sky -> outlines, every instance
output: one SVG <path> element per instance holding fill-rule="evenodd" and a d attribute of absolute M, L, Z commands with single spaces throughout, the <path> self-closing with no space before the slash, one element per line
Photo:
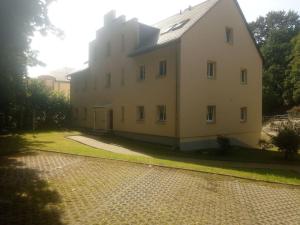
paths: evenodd
<path fill-rule="evenodd" d="M 57 27 L 64 31 L 65 37 L 61 39 L 51 34 L 45 37 L 37 33 L 34 37 L 31 45 L 32 49 L 39 51 L 39 59 L 47 65 L 44 67 L 37 66 L 28 68 L 28 72 L 29 76 L 34 77 L 50 73 L 51 71 L 66 67 L 78 70 L 85 67 L 84 62 L 88 61 L 88 43 L 95 38 L 96 31 L 103 26 L 103 16 L 112 9 L 116 10 L 118 16 L 125 15 L 127 20 L 136 18 L 141 22 L 150 25 L 170 16 L 176 14 L 185 9 L 189 6 L 193 6 L 205 0 L 153 0 L 149 1 L 135 0 L 74 0 L 58 0 L 49 6 L 49 16 L 52 23 Z M 258 16 L 263 15 L 272 10 L 292 10 L 300 12 L 300 0 L 238 0 L 248 22 L 255 20 Z"/>

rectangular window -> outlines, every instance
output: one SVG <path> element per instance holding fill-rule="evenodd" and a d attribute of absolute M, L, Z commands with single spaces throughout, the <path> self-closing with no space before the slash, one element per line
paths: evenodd
<path fill-rule="evenodd" d="M 210 123 L 215 123 L 216 121 L 216 106 L 207 106 L 207 122 Z"/>
<path fill-rule="evenodd" d="M 247 70 L 246 69 L 242 69 L 241 72 L 240 76 L 240 80 L 241 84 L 246 85 L 247 83 Z"/>
<path fill-rule="evenodd" d="M 157 108 L 157 118 L 159 122 L 165 122 L 167 118 L 166 115 L 166 106 L 164 105 L 158 105 Z"/>
<path fill-rule="evenodd" d="M 121 122 L 124 122 L 125 120 L 125 108 L 123 105 L 121 108 Z"/>
<path fill-rule="evenodd" d="M 124 86 L 125 84 L 125 70 L 123 67 L 121 70 L 121 86 Z"/>
<path fill-rule="evenodd" d="M 233 30 L 234 29 L 230 28 L 227 27 L 225 32 L 226 34 L 226 43 L 231 44 L 233 44 Z"/>
<path fill-rule="evenodd" d="M 246 122 L 247 120 L 247 107 L 242 107 L 240 110 L 240 121 L 242 122 Z"/>
<path fill-rule="evenodd" d="M 123 33 L 121 36 L 121 51 L 124 52 L 125 50 L 125 36 Z"/>
<path fill-rule="evenodd" d="M 87 118 L 87 108 L 85 106 L 83 109 L 83 120 L 86 120 Z"/>
<path fill-rule="evenodd" d="M 209 61 L 207 64 L 207 75 L 208 79 L 215 79 L 216 77 L 216 62 Z"/>
<path fill-rule="evenodd" d="M 106 47 L 106 57 L 110 57 L 111 53 L 111 46 L 110 42 L 107 42 Z"/>
<path fill-rule="evenodd" d="M 143 121 L 145 118 L 145 113 L 144 106 L 137 106 L 137 120 L 139 121 Z"/>
<path fill-rule="evenodd" d="M 166 76 L 167 72 L 167 61 L 165 60 L 161 61 L 160 60 L 159 67 L 159 76 Z"/>
<path fill-rule="evenodd" d="M 106 75 L 106 88 L 110 88 L 111 86 L 111 75 L 112 74 L 108 73 Z"/>
<path fill-rule="evenodd" d="M 138 80 L 141 81 L 145 80 L 145 74 L 146 70 L 145 72 L 145 66 L 143 65 L 144 66 L 140 66 L 139 75 Z"/>

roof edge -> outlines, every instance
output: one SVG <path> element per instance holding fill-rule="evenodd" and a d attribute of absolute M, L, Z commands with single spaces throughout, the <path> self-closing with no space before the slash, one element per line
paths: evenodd
<path fill-rule="evenodd" d="M 249 25 L 241 8 L 237 0 L 233 0 L 237 7 L 239 12 L 241 15 L 244 23 L 254 44 L 259 54 L 259 56 L 260 56 L 263 63 L 264 65 L 265 61 L 261 51 L 260 50 L 260 49 L 253 35 L 253 34 L 250 29 Z"/>

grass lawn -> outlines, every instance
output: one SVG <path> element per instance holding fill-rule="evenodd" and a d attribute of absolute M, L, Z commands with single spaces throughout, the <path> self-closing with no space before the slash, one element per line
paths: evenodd
<path fill-rule="evenodd" d="M 244 166 L 245 162 L 264 163 L 269 163 L 278 165 L 286 164 L 295 166 L 300 164 L 300 158 L 298 154 L 295 161 L 285 162 L 283 159 L 282 153 L 275 151 L 252 150 L 240 148 L 232 148 L 227 156 L 218 156 L 214 150 L 199 151 L 190 153 L 175 151 L 166 147 L 152 144 L 142 143 L 121 138 L 109 137 L 101 137 L 102 142 L 118 144 L 136 151 L 149 155 L 150 157 L 133 156 L 113 153 L 104 150 L 92 148 L 65 138 L 67 136 L 80 134 L 78 132 L 68 131 L 63 132 L 47 131 L 35 133 L 25 133 L 17 135 L 10 135 L 0 136 L 0 154 L 9 154 L 20 151 L 33 150 L 41 150 L 72 154 L 95 157 L 130 161 L 131 162 L 143 163 L 178 168 L 188 169 L 205 172 L 234 176 L 244 178 L 290 184 L 300 185 L 300 173 L 294 170 L 279 168 L 281 169 L 257 168 L 254 164 L 250 169 L 249 166 Z"/>

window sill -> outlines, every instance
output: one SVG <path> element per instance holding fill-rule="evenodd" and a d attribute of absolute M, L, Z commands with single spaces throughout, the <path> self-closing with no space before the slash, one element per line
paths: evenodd
<path fill-rule="evenodd" d="M 156 79 L 162 79 L 166 78 L 167 74 L 163 75 L 159 75 L 159 73 L 156 77 Z"/>
<path fill-rule="evenodd" d="M 207 79 L 210 80 L 216 80 L 216 79 L 215 75 L 214 77 L 208 77 L 207 75 Z"/>
<path fill-rule="evenodd" d="M 213 125 L 216 124 L 216 121 L 207 121 L 205 122 L 209 125 Z"/>
<path fill-rule="evenodd" d="M 163 125 L 164 125 L 168 122 L 165 120 L 158 120 L 157 119 L 156 124 Z"/>
<path fill-rule="evenodd" d="M 137 119 L 136 122 L 139 123 L 144 123 L 146 121 L 143 119 Z"/>
<path fill-rule="evenodd" d="M 243 124 L 247 123 L 247 120 L 240 120 L 240 123 Z"/>

